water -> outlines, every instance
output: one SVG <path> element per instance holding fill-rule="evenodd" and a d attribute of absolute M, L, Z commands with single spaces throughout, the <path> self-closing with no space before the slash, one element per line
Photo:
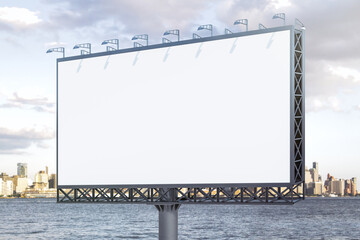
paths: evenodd
<path fill-rule="evenodd" d="M 179 210 L 179 239 L 307 239 L 360 239 L 360 198 L 309 198 L 292 206 L 271 206 L 231 205 L 182 205 Z M 150 239 L 157 239 L 158 229 L 158 213 L 154 206 L 146 205 L 100 204 L 57 204 L 54 199 L 0 199 L 0 239 Z"/>

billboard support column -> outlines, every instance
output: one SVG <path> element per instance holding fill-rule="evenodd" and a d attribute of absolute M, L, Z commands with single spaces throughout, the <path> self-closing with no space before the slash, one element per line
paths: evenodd
<path fill-rule="evenodd" d="M 162 203 L 164 204 L 155 205 L 159 213 L 159 240 L 177 240 L 178 238 L 178 210 L 180 206 L 180 204 L 170 204 Z"/>
<path fill-rule="evenodd" d="M 155 205 L 159 213 L 159 240 L 178 240 L 178 209 L 180 208 L 180 204 L 175 203 L 176 201 L 176 193 L 175 189 L 171 188 L 160 188 L 159 190 L 160 198 L 160 202 Z"/>

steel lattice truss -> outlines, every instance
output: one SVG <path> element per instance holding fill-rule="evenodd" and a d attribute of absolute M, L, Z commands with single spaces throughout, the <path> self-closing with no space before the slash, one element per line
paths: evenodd
<path fill-rule="evenodd" d="M 98 203 L 147 203 L 152 204 L 167 202 L 167 203 L 182 204 L 202 203 L 217 204 L 275 204 L 279 203 L 286 204 L 291 204 L 302 199 L 302 196 L 295 190 L 301 185 L 299 184 L 290 187 L 228 187 L 206 188 L 118 188 L 84 188 L 58 189 L 58 202 L 80 202 L 87 203 L 91 202 Z"/>
<path fill-rule="evenodd" d="M 304 64 L 304 30 L 294 29 L 293 47 L 294 57 L 293 65 L 294 89 L 293 93 L 294 109 L 294 131 L 293 144 L 294 148 L 293 177 L 293 184 L 286 186 L 272 186 L 246 187 L 242 186 L 222 187 L 179 187 L 173 188 L 151 187 L 144 188 L 140 187 L 131 188 L 121 187 L 68 187 L 64 188 L 58 187 L 57 194 L 57 202 L 66 203 L 137 203 L 154 204 L 158 203 L 189 204 L 288 204 L 292 204 L 303 199 L 305 170 L 304 147 Z"/>

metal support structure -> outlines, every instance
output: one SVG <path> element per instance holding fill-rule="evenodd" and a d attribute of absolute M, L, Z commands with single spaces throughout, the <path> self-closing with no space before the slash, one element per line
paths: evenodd
<path fill-rule="evenodd" d="M 195 39 L 200 39 L 201 37 L 201 36 L 195 33 L 193 33 L 192 38 Z"/>
<path fill-rule="evenodd" d="M 210 31 L 210 33 L 211 35 L 209 36 L 213 36 L 213 28 L 212 24 L 207 24 L 205 25 L 200 25 L 197 30 L 199 31 L 200 30 L 206 30 Z"/>
<path fill-rule="evenodd" d="M 236 20 L 233 24 L 233 25 L 237 25 L 241 24 L 246 26 L 246 31 L 248 31 L 248 19 L 240 19 Z"/>
<path fill-rule="evenodd" d="M 159 213 L 159 240 L 177 240 L 178 238 L 178 209 L 180 208 L 180 204 L 158 204 L 160 205 L 155 205 Z"/>
<path fill-rule="evenodd" d="M 303 180 L 300 171 L 296 176 L 299 182 L 294 185 L 278 187 L 279 186 L 259 187 L 181 187 L 171 188 L 173 192 L 173 198 L 169 200 L 167 191 L 164 192 L 164 188 L 146 188 L 136 187 L 132 188 L 116 187 L 63 187 L 59 186 L 57 190 L 59 195 L 58 202 L 66 203 L 77 202 L 118 203 L 129 203 L 152 204 L 162 203 L 181 204 L 270 204 L 274 205 L 279 204 L 292 204 L 303 199 L 302 194 L 298 192 L 298 188 L 302 186 Z M 298 166 L 295 170 L 298 171 L 301 169 L 300 162 Z"/>
<path fill-rule="evenodd" d="M 301 26 L 299 27 L 303 30 L 305 30 L 305 26 L 304 25 L 299 19 L 295 18 L 295 25 L 294 23 L 295 29 L 297 26 Z"/>
<path fill-rule="evenodd" d="M 164 37 L 162 37 L 162 43 L 170 43 L 172 42 L 168 39 Z"/>
<path fill-rule="evenodd" d="M 134 48 L 141 47 L 145 46 L 137 42 L 134 42 L 133 48 L 134 46 Z"/>
<path fill-rule="evenodd" d="M 159 240 L 178 240 L 178 210 L 181 205 L 174 203 L 176 200 L 176 190 L 173 188 L 163 188 L 158 190 L 161 194 L 160 201 L 154 204 L 159 213 Z"/>
<path fill-rule="evenodd" d="M 230 30 L 226 28 L 225 28 L 224 32 L 225 36 L 227 34 L 231 34 L 234 33 Z"/>
<path fill-rule="evenodd" d="M 140 39 L 145 41 L 146 42 L 146 46 L 148 46 L 148 34 L 142 34 L 138 35 L 135 35 L 134 38 L 133 36 L 131 40 L 140 40 Z M 134 45 L 135 47 L 135 43 L 134 41 Z"/>
<path fill-rule="evenodd" d="M 174 30 L 169 30 L 165 31 L 163 35 L 165 36 L 168 35 L 175 35 L 177 36 L 177 40 L 180 41 L 180 31 L 177 29 L 172 29 Z"/>
<path fill-rule="evenodd" d="M 305 28 L 303 24 L 298 20 L 301 24 L 301 29 L 294 29 L 294 64 L 293 68 L 294 76 L 294 123 L 295 130 L 294 137 L 294 178 L 294 182 L 305 182 L 305 116 L 305 105 L 304 101 L 305 83 L 305 73 L 304 69 L 305 65 L 305 51 L 304 47 L 305 39 Z"/>
<path fill-rule="evenodd" d="M 116 48 L 109 46 L 106 47 L 107 52 L 108 51 L 112 51 L 119 50 L 119 40 L 117 39 L 108 39 L 110 40 L 105 40 L 100 44 L 103 45 L 112 44 L 116 46 Z"/>
<path fill-rule="evenodd" d="M 266 28 L 263 24 L 259 23 L 258 28 L 259 30 L 263 29 L 267 29 Z"/>
<path fill-rule="evenodd" d="M 91 44 L 89 43 L 84 43 L 80 44 L 76 44 L 73 48 L 73 49 L 77 49 L 84 48 L 89 50 L 81 50 L 81 55 L 90 54 L 91 54 Z"/>

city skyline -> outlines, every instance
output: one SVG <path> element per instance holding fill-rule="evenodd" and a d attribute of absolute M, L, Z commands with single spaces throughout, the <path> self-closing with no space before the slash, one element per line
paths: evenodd
<path fill-rule="evenodd" d="M 34 180 L 27 175 L 27 163 L 17 163 L 17 174 L 11 175 L 0 171 L 0 197 L 12 197 L 16 196 L 27 197 L 54 197 L 56 189 L 57 177 L 55 173 L 50 174 L 46 165 L 44 170 L 38 170 L 34 177 Z M 304 194 L 307 196 L 328 196 L 332 197 L 339 196 L 358 196 L 359 192 L 357 192 L 357 180 L 355 177 L 348 179 L 337 178 L 328 173 L 326 179 L 319 173 L 319 163 L 313 161 L 311 169 L 307 165 L 305 168 L 305 178 L 304 187 L 300 186 L 295 189 L 300 194 Z"/>
<path fill-rule="evenodd" d="M 197 26 L 209 23 L 214 24 L 214 34 L 221 34 L 225 27 L 235 31 L 244 30 L 232 25 L 233 21 L 239 18 L 249 18 L 249 30 L 256 29 L 259 22 L 269 27 L 281 25 L 282 21 L 270 19 L 274 14 L 280 12 L 286 13 L 286 24 L 293 24 L 294 18 L 299 18 L 306 26 L 306 157 L 307 166 L 313 162 L 320 162 L 322 175 L 329 173 L 343 179 L 354 177 L 360 178 L 360 151 L 358 147 L 360 140 L 360 74 L 358 70 L 360 50 L 357 43 L 360 38 L 359 33 L 354 30 L 359 19 L 358 12 L 360 5 L 355 1 L 338 2 L 288 1 L 259 1 L 255 2 L 233 1 L 187 1 L 168 3 L 157 1 L 150 4 L 137 1 L 124 1 L 120 3 L 109 1 L 103 3 L 91 2 L 86 7 L 79 1 L 70 1 L 54 2 L 37 0 L 31 2 L 23 1 L 1 1 L 0 6 L 0 30 L 2 34 L 0 41 L 0 48 L 3 52 L 0 58 L 0 115 L 2 120 L 0 124 L 0 170 L 12 174 L 16 174 L 16 162 L 28 163 L 28 175 L 32 176 L 43 166 L 49 166 L 49 172 L 55 172 L 55 59 L 62 56 L 55 53 L 50 55 L 44 54 L 49 47 L 65 46 L 67 56 L 78 55 L 78 51 L 71 49 L 75 44 L 83 42 L 93 42 L 93 53 L 106 50 L 100 43 L 105 39 L 120 38 L 120 48 L 131 47 L 131 36 L 141 33 L 149 33 L 149 44 L 161 43 L 161 34 L 168 29 L 179 28 L 181 32 L 181 39 L 190 39 Z"/>

